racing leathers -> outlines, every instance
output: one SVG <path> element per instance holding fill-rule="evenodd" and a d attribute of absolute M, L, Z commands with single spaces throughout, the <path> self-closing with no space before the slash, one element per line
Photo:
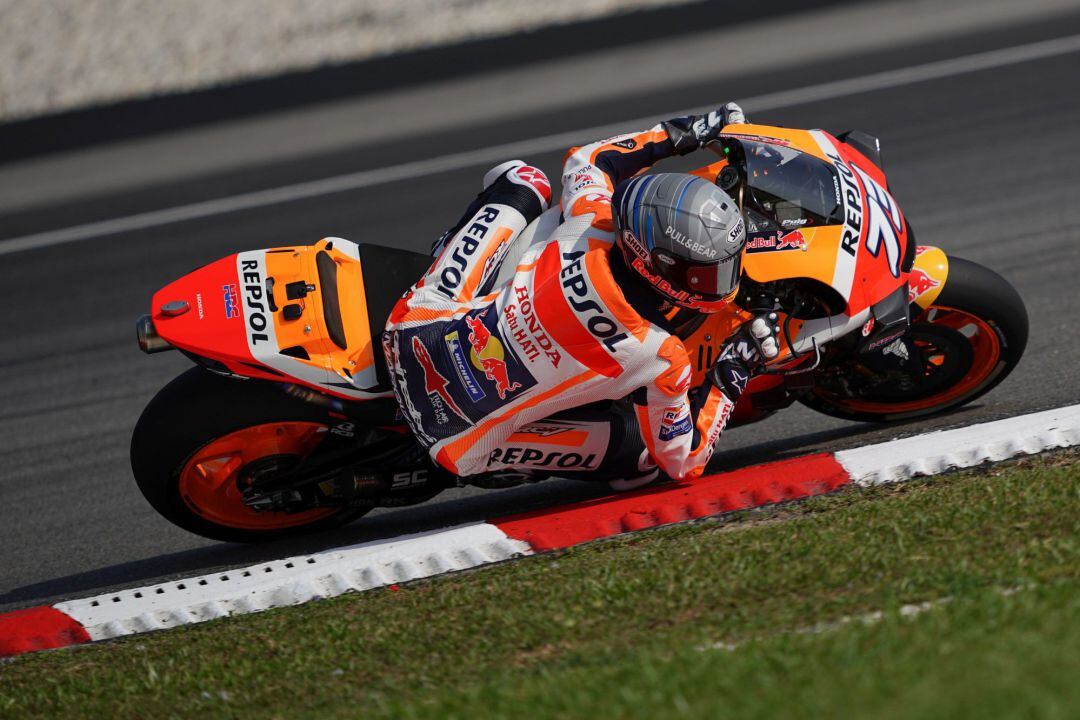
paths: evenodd
<path fill-rule="evenodd" d="M 654 295 L 641 281 L 630 275 L 618 253 L 613 253 L 612 193 L 616 185 L 670 156 L 689 152 L 700 145 L 702 124 L 697 118 L 679 118 L 642 132 L 626 134 L 570 150 L 562 167 L 562 221 L 546 242 L 534 242 L 519 260 L 510 280 L 493 286 L 503 257 L 516 236 L 547 207 L 551 190 L 542 172 L 523 163 L 511 164 L 491 181 L 458 224 L 440 239 L 432 267 L 393 308 L 383 340 L 396 396 L 411 430 L 439 465 L 459 477 L 517 466 L 500 449 L 520 429 L 566 409 L 598 401 L 632 397 L 647 458 L 675 480 L 700 476 L 742 390 L 737 383 L 726 390 L 710 382 L 692 392 L 690 360 L 682 343 L 668 328 Z"/>

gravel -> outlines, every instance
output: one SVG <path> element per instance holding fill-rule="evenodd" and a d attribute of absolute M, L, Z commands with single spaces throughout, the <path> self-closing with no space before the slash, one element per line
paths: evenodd
<path fill-rule="evenodd" d="M 507 0 L 0 0 L 0 122 L 114 101 L 206 87 L 236 81 L 480 38 L 525 32 L 543 27 L 660 6 L 684 4 L 692 0 L 545 0 L 541 3 Z"/>

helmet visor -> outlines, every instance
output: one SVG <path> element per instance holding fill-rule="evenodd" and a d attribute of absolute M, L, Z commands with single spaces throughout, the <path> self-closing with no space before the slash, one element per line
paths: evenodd
<path fill-rule="evenodd" d="M 729 295 L 737 289 L 741 273 L 741 264 L 742 254 L 741 252 L 715 263 L 705 264 L 690 263 L 685 261 L 677 262 L 664 273 L 681 288 L 710 300 L 719 299 Z"/>

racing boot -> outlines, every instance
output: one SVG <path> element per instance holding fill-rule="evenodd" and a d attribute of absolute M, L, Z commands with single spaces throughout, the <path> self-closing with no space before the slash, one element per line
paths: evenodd
<path fill-rule="evenodd" d="M 639 489 L 655 483 L 662 482 L 667 479 L 660 471 L 646 449 L 638 458 L 637 466 L 640 474 L 628 476 L 608 481 L 609 488 L 617 492 L 625 492 Z"/>
<path fill-rule="evenodd" d="M 658 467 L 640 476 L 616 479 L 608 481 L 609 488 L 617 492 L 625 492 L 639 489 L 658 482 L 663 481 Z"/>

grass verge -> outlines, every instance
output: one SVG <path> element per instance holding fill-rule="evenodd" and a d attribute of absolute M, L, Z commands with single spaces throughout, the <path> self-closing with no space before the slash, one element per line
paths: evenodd
<path fill-rule="evenodd" d="M 662 529 L 471 573 L 83 648 L 27 656 L 0 666 L 0 718 L 40 715 L 80 717 L 480 717 L 833 716 L 856 717 L 1076 717 L 1080 712 L 1080 557 L 1077 544 L 1080 497 L 1080 455 L 1070 453 L 889 487 L 847 492 L 713 522 Z M 903 604 L 948 599 L 916 617 L 904 617 Z M 841 622 L 878 609 L 885 611 L 878 622 Z"/>

